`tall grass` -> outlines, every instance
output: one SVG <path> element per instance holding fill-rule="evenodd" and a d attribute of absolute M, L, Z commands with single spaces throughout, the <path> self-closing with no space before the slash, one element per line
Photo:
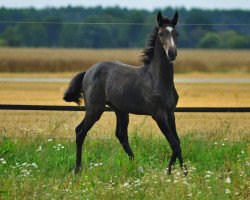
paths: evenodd
<path fill-rule="evenodd" d="M 137 66 L 141 65 L 140 61 L 141 49 L 105 49 L 98 50 L 90 49 L 49 49 L 15 48 L 0 48 L 0 72 L 61 72 L 84 71 L 97 62 L 105 60 L 118 60 L 128 64 Z M 250 72 L 250 63 L 249 50 L 196 50 L 192 49 L 186 50 L 182 49 L 178 51 L 178 56 L 175 67 L 175 72 L 188 72 L 192 71 L 213 72 Z"/>
<path fill-rule="evenodd" d="M 170 149 L 166 141 L 158 138 L 143 138 L 136 134 L 131 140 L 131 145 L 136 156 L 134 162 L 129 161 L 118 141 L 114 139 L 100 140 L 91 140 L 87 138 L 84 145 L 82 174 L 75 176 L 72 172 L 74 162 L 75 146 L 73 141 L 65 141 L 51 139 L 39 138 L 28 140 L 1 139 L 0 146 L 0 199 L 7 199 L 98 199 L 208 199 L 247 199 L 249 190 L 249 159 L 246 141 L 237 142 L 204 140 L 196 139 L 189 135 L 182 137 L 182 144 L 184 157 L 189 169 L 189 175 L 185 178 L 178 165 L 176 165 L 172 175 L 167 175 L 165 169 L 166 165 L 171 154 Z"/>

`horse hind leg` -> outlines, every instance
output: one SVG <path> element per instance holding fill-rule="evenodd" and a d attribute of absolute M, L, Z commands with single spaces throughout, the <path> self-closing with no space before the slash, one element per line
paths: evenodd
<path fill-rule="evenodd" d="M 98 110 L 87 110 L 86 113 L 84 120 L 76 127 L 76 161 L 75 170 L 74 168 L 75 173 L 78 173 L 81 167 L 82 155 L 82 147 L 86 136 L 88 132 L 92 127 L 100 118 L 104 110 L 105 109 L 100 109 Z"/>
<path fill-rule="evenodd" d="M 132 160 L 134 159 L 134 155 L 129 144 L 128 137 L 128 131 L 127 129 L 129 121 L 129 117 L 128 113 L 120 112 L 122 111 L 115 110 L 116 117 L 117 121 L 116 130 L 116 136 L 118 139 L 120 143 L 124 149 L 127 155 L 129 156 L 130 160 Z"/>

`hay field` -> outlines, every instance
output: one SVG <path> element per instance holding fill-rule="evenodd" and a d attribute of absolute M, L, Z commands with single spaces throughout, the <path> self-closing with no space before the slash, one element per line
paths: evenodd
<path fill-rule="evenodd" d="M 119 60 L 134 65 L 139 65 L 139 58 L 141 50 L 136 49 L 132 50 L 124 49 L 109 50 L 105 49 L 98 50 L 84 49 L 29 49 L 21 48 L 17 49 L 5 48 L 0 48 L 0 77 L 72 77 L 78 71 L 83 71 L 96 62 L 100 60 Z M 180 50 L 178 59 L 175 66 L 177 72 L 190 72 L 188 73 L 177 73 L 175 78 L 250 78 L 249 70 L 250 60 L 249 51 L 199 50 Z M 34 136 L 41 135 L 47 136 L 51 134 L 57 137 L 66 137 L 74 138 L 74 128 L 81 120 L 84 113 L 16 111 L 0 111 L 1 121 L 0 126 L 2 135 L 22 137 L 27 133 L 34 133 Z M 221 83 L 217 84 L 204 84 L 178 83 L 176 86 L 180 96 L 178 107 L 199 106 L 250 106 L 250 84 L 225 84 Z M 230 129 L 232 134 L 231 139 L 238 139 L 249 133 L 250 118 L 249 114 L 231 114 L 177 113 L 177 124 L 180 134 L 186 134 L 191 131 L 198 131 L 196 135 L 206 135 L 210 138 L 219 128 L 226 129 Z M 73 103 L 68 104 L 62 100 L 63 93 L 67 86 L 67 83 L 19 83 L 1 82 L 0 87 L 0 104 L 32 104 L 55 105 L 76 105 Z M 110 134 L 114 136 L 115 122 L 114 113 L 105 113 L 92 132 L 93 137 L 105 137 Z M 137 132 L 136 129 L 143 134 L 147 130 L 157 136 L 159 131 L 154 122 L 148 117 L 131 115 L 130 126 L 130 132 Z M 43 131 L 43 127 L 51 126 L 51 131 Z M 63 124 L 69 125 L 70 129 L 67 131 Z M 60 127 L 57 131 L 56 127 Z"/>
<path fill-rule="evenodd" d="M 118 60 L 133 65 L 138 66 L 142 64 L 139 62 L 142 49 L 98 49 L 100 50 L 92 49 L 65 49 L 17 48 L 0 48 L 0 72 L 61 72 L 84 71 L 97 62 L 105 60 Z M 239 72 L 250 73 L 250 50 L 208 50 L 180 49 L 178 52 L 178 57 L 175 66 L 175 72 L 180 73 L 193 71 L 208 72 Z"/>
<path fill-rule="evenodd" d="M 6 111 L 2 110 L 0 113 L 0 126 L 1 135 L 19 137 L 35 137 L 39 135 L 45 137 L 57 137 L 74 138 L 75 135 L 74 130 L 75 126 L 83 119 L 84 112 L 56 112 L 34 111 Z M 242 114 L 238 113 L 226 113 L 222 114 L 214 113 L 177 113 L 176 115 L 178 132 L 183 135 L 194 132 L 197 137 L 206 138 L 226 137 L 232 140 L 239 140 L 249 135 L 250 127 L 250 117 L 249 113 Z M 250 91 L 249 93 L 250 84 L 188 84 L 180 83 L 176 85 L 180 95 L 180 100 L 178 106 L 188 107 L 189 106 L 250 106 Z M 0 87 L 0 104 L 35 104 L 58 105 L 76 105 L 73 103 L 67 103 L 62 100 L 63 93 L 68 84 L 60 83 L 17 83 L 1 82 Z M 161 135 L 156 125 L 150 117 L 131 115 L 129 128 L 129 132 L 137 133 L 146 136 L 151 134 L 155 136 L 161 136 Z M 104 113 L 101 119 L 90 132 L 90 137 L 99 138 L 114 137 L 115 123 L 115 118 L 114 113 Z M 221 132 L 220 136 L 215 134 Z"/>
<path fill-rule="evenodd" d="M 180 96 L 178 104 L 179 107 L 190 107 L 194 106 L 199 107 L 234 106 L 240 106 L 242 107 L 250 105 L 250 84 L 246 83 L 244 84 L 230 83 L 212 83 L 208 84 L 204 83 L 199 84 L 191 83 L 177 83 L 176 87 Z M 73 103 L 67 103 L 63 101 L 62 97 L 64 92 L 67 87 L 67 83 L 29 83 L 1 82 L 0 87 L 0 104 L 33 104 L 56 105 L 76 105 Z"/>

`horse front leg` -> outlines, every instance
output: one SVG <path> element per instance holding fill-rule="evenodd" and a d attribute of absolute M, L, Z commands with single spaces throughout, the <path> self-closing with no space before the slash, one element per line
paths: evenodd
<path fill-rule="evenodd" d="M 161 131 L 164 135 L 169 143 L 173 152 L 168 165 L 168 173 L 171 174 L 172 167 L 177 158 L 178 159 L 180 164 L 181 168 L 184 169 L 184 174 L 187 175 L 187 170 L 183 163 L 182 153 L 180 144 L 177 138 L 175 138 L 175 137 L 172 130 L 173 128 L 171 129 L 167 119 L 167 115 L 166 115 L 165 111 L 159 111 L 153 116 L 152 116 L 153 118 L 156 122 Z"/>
<path fill-rule="evenodd" d="M 173 111 L 171 112 L 167 112 L 167 121 L 172 132 L 176 140 L 180 143 L 180 141 L 179 137 L 177 133 L 175 120 L 175 116 Z"/>
<path fill-rule="evenodd" d="M 179 143 L 180 145 L 180 140 L 178 135 L 177 133 L 175 119 L 175 115 L 173 111 L 171 112 L 167 112 L 167 121 L 172 132 L 175 138 Z M 182 168 L 183 170 L 185 175 L 187 175 L 187 168 L 185 164 L 184 163 Z M 174 157 L 172 163 L 173 161 L 173 165 L 174 165 L 176 161 L 176 157 Z"/>
<path fill-rule="evenodd" d="M 117 119 L 116 132 L 116 136 L 118 139 L 120 143 L 124 149 L 126 153 L 129 157 L 131 161 L 134 159 L 134 155 L 129 144 L 128 137 L 128 130 L 129 118 L 129 114 L 127 113 L 122 112 L 116 109 L 115 110 L 116 117 Z"/>

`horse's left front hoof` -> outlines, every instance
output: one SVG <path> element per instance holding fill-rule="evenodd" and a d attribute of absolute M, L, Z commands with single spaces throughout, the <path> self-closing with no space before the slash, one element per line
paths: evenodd
<path fill-rule="evenodd" d="M 77 166 L 75 166 L 74 169 L 74 174 L 76 175 L 81 171 L 81 167 Z"/>

